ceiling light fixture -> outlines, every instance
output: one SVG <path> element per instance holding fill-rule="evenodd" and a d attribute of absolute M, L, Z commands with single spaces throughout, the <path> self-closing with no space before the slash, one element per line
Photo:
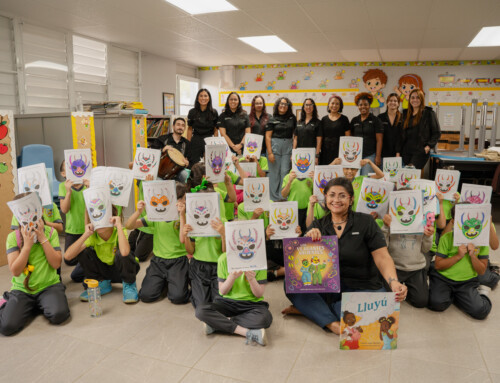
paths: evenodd
<path fill-rule="evenodd" d="M 469 47 L 487 47 L 500 46 L 500 26 L 493 26 L 491 27 L 483 27 L 479 32 L 474 38 L 468 46 Z"/>
<path fill-rule="evenodd" d="M 222 12 L 239 10 L 231 4 L 225 0 L 164 0 L 169 3 L 179 8 L 192 15 L 208 13 Z"/>
<path fill-rule="evenodd" d="M 268 36 L 239 37 L 238 39 L 251 46 L 259 50 L 264 53 L 273 53 L 292 52 L 296 52 L 296 50 L 276 35 L 270 35 Z"/>

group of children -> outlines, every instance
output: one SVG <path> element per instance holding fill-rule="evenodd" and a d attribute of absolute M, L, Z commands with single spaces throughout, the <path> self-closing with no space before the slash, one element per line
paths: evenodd
<path fill-rule="evenodd" d="M 282 240 L 269 240 L 276 228 L 269 222 L 269 213 L 260 208 L 246 213 L 242 199 L 234 185 L 243 185 L 243 179 L 249 176 L 240 165 L 240 161 L 257 162 L 257 177 L 265 176 L 267 165 L 264 157 L 233 158 L 234 172 L 226 170 L 225 182 L 213 184 L 206 179 L 205 167 L 201 162 L 193 165 L 187 184 L 176 183 L 178 220 L 167 222 L 148 221 L 140 180 L 140 198 L 136 210 L 123 225 L 121 210 L 113 206 L 112 227 L 95 229 L 88 219 L 83 192 L 90 185 L 86 182 L 77 185 L 68 180 L 60 185 L 59 194 L 61 210 L 66 216 L 64 257 L 61 253 L 58 235 L 63 230 L 61 217 L 55 204 L 31 227 L 20 226 L 14 220 L 7 241 L 8 265 L 13 276 L 11 291 L 5 293 L 0 303 L 0 333 L 10 335 L 20 331 L 35 311 L 41 311 L 50 322 L 56 324 L 64 322 L 70 316 L 68 304 L 60 277 L 60 266 L 63 258 L 67 266 L 74 266 L 70 279 L 80 283 L 86 278 L 98 280 L 102 296 L 111 292 L 112 283 L 123 283 L 123 301 L 127 303 L 159 301 L 165 295 L 174 304 L 192 303 L 197 318 L 203 323 L 207 335 L 217 331 L 240 335 L 261 345 L 266 345 L 266 329 L 272 324 L 272 316 L 263 297 L 266 283 L 284 275 Z M 438 193 L 440 212 L 434 224 L 426 227 L 423 234 L 390 234 L 391 216 L 374 217 L 385 236 L 389 251 L 394 260 L 399 280 L 408 286 L 408 301 L 411 305 L 441 311 L 453 303 L 474 318 L 484 319 L 492 308 L 484 285 L 494 288 L 500 278 L 488 261 L 489 247 L 453 246 L 453 202 L 447 201 Z M 228 272 L 224 223 L 235 218 L 236 211 L 238 220 L 264 219 L 268 270 Z M 313 177 L 300 178 L 292 171 L 284 178 L 281 193 L 284 200 L 297 201 L 299 210 L 298 234 L 304 233 L 314 220 L 324 217 L 330 210 L 313 195 Z M 192 227 L 186 223 L 186 193 L 215 192 L 219 194 L 220 218 L 211 219 L 210 224 L 220 236 L 208 237 L 191 237 Z M 353 211 L 356 207 L 364 176 L 356 176 L 358 169 L 343 168 L 343 175 L 352 182 L 355 192 Z M 153 254 L 139 291 L 135 284 L 140 262 L 148 258 L 152 249 Z M 385 175 L 371 160 L 362 160 L 361 166 L 370 165 L 375 172 L 370 177 L 380 179 Z M 498 249 L 498 238 L 491 222 L 490 248 Z M 83 301 L 89 300 L 85 289 L 79 298 Z M 60 170 L 65 177 L 64 162 Z M 340 164 L 339 158 L 332 164 Z"/>

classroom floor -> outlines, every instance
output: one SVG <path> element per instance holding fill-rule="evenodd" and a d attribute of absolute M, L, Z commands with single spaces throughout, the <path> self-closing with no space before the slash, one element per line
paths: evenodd
<path fill-rule="evenodd" d="M 468 317 L 453 306 L 443 313 L 437 313 L 424 309 L 414 309 L 406 303 L 402 304 L 398 349 L 393 351 L 340 351 L 338 345 L 338 336 L 325 332 L 303 317 L 282 316 L 280 310 L 290 304 L 284 294 L 282 281 L 269 283 L 265 295 L 274 318 L 271 328 L 267 330 L 268 347 L 246 346 L 243 337 L 214 334 L 207 337 L 190 304 L 175 307 L 167 299 L 151 304 L 124 305 L 121 284 L 114 285 L 112 293 L 103 297 L 104 316 L 90 319 L 88 304 L 78 301 L 83 286 L 68 281 L 70 268 L 63 266 L 63 276 L 71 311 L 71 319 L 61 326 L 52 326 L 40 315 L 20 333 L 10 338 L 0 336 L 0 382 L 133 382 L 301 382 L 418 382 L 500 382 L 500 287 L 490 295 L 493 302 L 493 309 L 486 321 L 477 321 Z M 10 288 L 10 273 L 5 266 L 0 268 L 0 292 Z M 141 264 L 138 282 L 142 281 L 148 262 Z M 493 261 L 500 262 L 500 250 L 490 255 Z M 500 225 L 496 219 L 498 233 Z"/>

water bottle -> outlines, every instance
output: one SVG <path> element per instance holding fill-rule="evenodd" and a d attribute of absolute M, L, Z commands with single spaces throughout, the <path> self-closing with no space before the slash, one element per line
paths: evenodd
<path fill-rule="evenodd" d="M 87 290 L 89 306 L 90 314 L 91 317 L 99 317 L 102 315 L 101 296 L 100 291 L 99 284 L 97 280 L 87 279 L 84 281 L 87 285 Z"/>

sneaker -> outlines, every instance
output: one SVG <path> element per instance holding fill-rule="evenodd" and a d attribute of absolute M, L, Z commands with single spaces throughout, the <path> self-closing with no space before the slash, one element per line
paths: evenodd
<path fill-rule="evenodd" d="M 490 269 L 491 272 L 498 274 L 500 274 L 500 267 L 495 265 L 490 265 L 489 269 Z"/>
<path fill-rule="evenodd" d="M 0 307 L 2 307 L 7 301 L 6 299 L 2 297 L 1 299 L 0 297 Z"/>
<path fill-rule="evenodd" d="M 214 333 L 216 330 L 212 327 L 204 322 L 203 323 L 204 330 L 206 335 L 210 335 Z"/>
<path fill-rule="evenodd" d="M 485 285 L 480 285 L 477 289 L 480 295 L 488 296 L 490 294 L 491 290 L 491 288 Z"/>
<path fill-rule="evenodd" d="M 268 282 L 272 282 L 276 280 L 277 278 L 276 274 L 275 273 L 275 272 L 270 270 L 270 271 L 267 272 L 267 280 Z"/>
<path fill-rule="evenodd" d="M 112 291 L 111 280 L 102 280 L 104 281 L 99 281 L 99 286 L 101 298 L 104 295 L 108 294 Z M 88 302 L 88 297 L 87 290 L 85 289 L 80 296 L 80 300 L 84 302 Z"/>
<path fill-rule="evenodd" d="M 136 282 L 131 283 L 127 283 L 123 282 L 123 302 L 126 303 L 134 303 L 138 302 L 138 293 L 136 285 Z"/>
<path fill-rule="evenodd" d="M 247 331 L 246 336 L 246 343 L 247 345 L 251 343 L 251 342 L 255 342 L 262 346 L 266 346 L 267 342 L 266 334 L 265 329 L 252 329 Z"/>

